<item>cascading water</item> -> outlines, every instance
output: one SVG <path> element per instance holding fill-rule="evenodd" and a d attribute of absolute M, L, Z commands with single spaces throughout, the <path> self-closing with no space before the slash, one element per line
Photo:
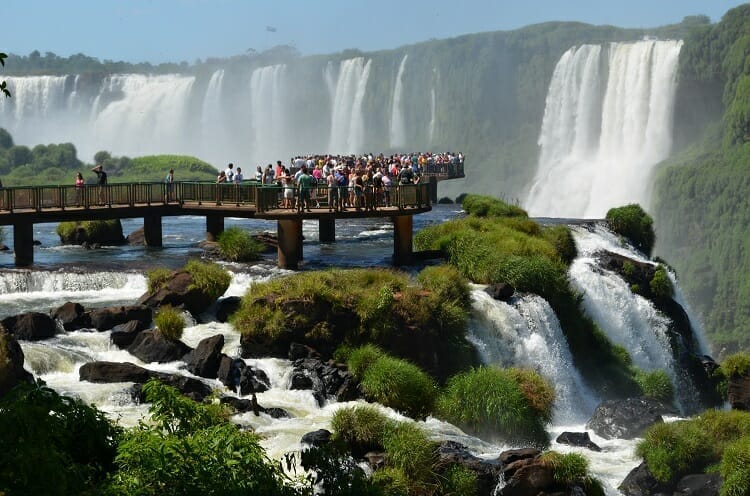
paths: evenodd
<path fill-rule="evenodd" d="M 207 157 L 212 155 L 212 150 L 217 146 L 226 150 L 228 145 L 229 130 L 226 127 L 226 121 L 224 118 L 222 105 L 223 99 L 223 85 L 225 70 L 217 70 L 212 75 L 210 79 L 203 99 L 201 115 L 201 135 L 202 155 Z"/>
<path fill-rule="evenodd" d="M 390 137 L 390 144 L 392 148 L 396 148 L 403 147 L 406 143 L 406 130 L 404 118 L 404 110 L 402 104 L 403 76 L 404 71 L 409 54 L 405 54 L 401 61 L 397 74 L 392 103 Z"/>
<path fill-rule="evenodd" d="M 364 117 L 362 111 L 362 102 L 365 94 L 370 72 L 372 60 L 365 61 L 363 56 L 351 59 L 343 60 L 340 66 L 333 99 L 331 129 L 329 145 L 329 150 L 334 153 L 359 153 L 364 143 Z"/>
<path fill-rule="evenodd" d="M 667 157 L 671 149 L 674 99 L 675 95 L 677 64 L 682 41 L 648 41 L 630 43 L 612 43 L 606 48 L 589 45 L 571 48 L 559 60 L 550 83 L 539 143 L 541 150 L 538 168 L 525 204 L 531 215 L 574 218 L 603 217 L 608 208 L 634 202 L 645 203 L 648 199 L 647 184 L 654 165 Z"/>
<path fill-rule="evenodd" d="M 599 401 L 586 385 L 575 367 L 566 341 L 554 312 L 544 299 L 535 295 L 516 296 L 510 304 L 495 300 L 482 289 L 475 289 L 472 293 L 474 315 L 471 338 L 485 363 L 502 367 L 518 366 L 537 370 L 555 386 L 556 395 L 554 417 L 554 424 L 573 424 L 584 423 L 590 416 Z"/>
<path fill-rule="evenodd" d="M 258 68 L 252 72 L 250 83 L 251 107 L 251 125 L 256 149 L 262 149 L 271 157 L 283 157 L 287 151 L 284 145 L 290 130 L 286 127 L 286 108 L 284 96 L 285 92 L 286 72 L 286 64 Z"/>

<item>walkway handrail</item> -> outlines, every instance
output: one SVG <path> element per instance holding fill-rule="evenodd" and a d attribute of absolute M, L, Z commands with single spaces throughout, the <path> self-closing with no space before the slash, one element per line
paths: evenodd
<path fill-rule="evenodd" d="M 24 186 L 0 188 L 0 213 L 31 211 L 86 209 L 108 207 L 167 205 L 206 205 L 246 207 L 254 208 L 259 214 L 280 208 L 284 188 L 277 185 L 263 185 L 253 181 L 238 183 L 188 182 L 167 183 L 158 182 L 120 183 L 78 186 L 72 185 Z M 400 208 L 430 206 L 429 184 L 421 183 L 414 185 L 395 185 L 390 186 L 391 204 Z M 317 201 L 327 205 L 328 186 L 315 186 L 313 195 Z M 294 194 L 296 200 L 298 192 L 295 187 Z M 371 186 L 368 192 L 376 193 Z"/>

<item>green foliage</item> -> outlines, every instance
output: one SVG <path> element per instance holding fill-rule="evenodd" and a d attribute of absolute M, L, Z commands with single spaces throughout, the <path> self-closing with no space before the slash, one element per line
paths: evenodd
<path fill-rule="evenodd" d="M 653 227 L 653 219 L 637 204 L 630 204 L 625 206 L 610 209 L 606 214 L 605 218 L 611 230 L 627 238 L 634 246 L 647 255 L 650 255 L 656 239 Z"/>
<path fill-rule="evenodd" d="M 442 494 L 457 496 L 473 496 L 477 491 L 477 477 L 476 473 L 460 465 L 452 465 L 445 471 L 441 482 L 442 490 Z"/>
<path fill-rule="evenodd" d="M 480 217 L 528 217 L 526 211 L 515 205 L 511 205 L 501 200 L 485 196 L 470 194 L 463 198 L 462 203 L 462 207 L 468 214 Z"/>
<path fill-rule="evenodd" d="M 22 383 L 0 399 L 0 490 L 9 496 L 33 494 L 57 495 L 66 496 L 72 494 L 95 494 L 95 489 L 113 468 L 117 445 L 122 431 L 100 411 L 78 400 L 62 396 L 39 381 L 35 384 Z"/>
<path fill-rule="evenodd" d="M 643 459 L 654 476 L 661 482 L 675 481 L 687 474 L 700 473 L 707 468 L 720 462 L 728 444 L 750 434 L 750 413 L 738 411 L 722 411 L 710 410 L 690 420 L 652 425 L 646 433 L 643 440 L 636 446 L 636 454 Z"/>
<path fill-rule="evenodd" d="M 528 442 L 545 447 L 549 443 L 544 426 L 544 419 L 549 417 L 549 413 L 536 410 L 512 372 L 495 368 L 481 367 L 468 372 L 462 373 L 450 378 L 442 395 L 438 398 L 437 405 L 438 415 L 468 431 L 475 434 L 494 437 L 513 442 Z"/>
<path fill-rule="evenodd" d="M 530 369 L 510 368 L 507 371 L 516 382 L 533 411 L 543 422 L 547 423 L 551 422 L 553 405 L 555 398 L 555 394 L 554 387 L 536 371 Z"/>
<path fill-rule="evenodd" d="M 163 337 L 169 340 L 178 341 L 182 336 L 185 325 L 184 319 L 179 311 L 168 305 L 161 307 L 155 317 L 154 321 L 159 331 Z"/>
<path fill-rule="evenodd" d="M 727 445 L 721 460 L 720 472 L 723 482 L 720 493 L 721 496 L 746 496 L 750 495 L 750 435 L 746 435 Z"/>
<path fill-rule="evenodd" d="M 554 478 L 556 483 L 567 488 L 576 485 L 580 485 L 584 490 L 587 495 L 598 496 L 604 496 L 604 491 L 601 483 L 590 475 L 588 460 L 582 455 L 578 453 L 573 453 L 563 454 L 553 451 L 548 451 L 541 454 L 542 463 L 552 468 Z"/>
<path fill-rule="evenodd" d="M 99 220 L 75 222 L 62 222 L 56 227 L 56 232 L 60 238 L 62 243 L 74 243 L 77 230 L 83 229 L 84 233 L 85 241 L 104 243 L 120 243 L 124 240 L 121 222 L 119 219 L 111 219 L 107 220 Z"/>
<path fill-rule="evenodd" d="M 664 266 L 660 264 L 655 271 L 654 275 L 649 283 L 652 294 L 657 298 L 664 299 L 672 298 L 674 294 L 674 289 Z"/>
<path fill-rule="evenodd" d="M 648 372 L 640 371 L 636 371 L 636 380 L 641 388 L 644 396 L 660 400 L 666 403 L 671 404 L 674 400 L 674 388 L 670 378 L 666 371 L 660 369 Z"/>
<path fill-rule="evenodd" d="M 383 445 L 388 455 L 388 465 L 408 475 L 410 490 L 408 494 L 412 494 L 412 491 L 418 491 L 432 484 L 435 478 L 434 467 L 438 460 L 437 444 L 429 439 L 426 434 L 417 424 L 410 422 L 399 422 L 386 431 L 383 441 Z"/>
<path fill-rule="evenodd" d="M 725 358 L 721 363 L 720 368 L 726 377 L 742 376 L 748 374 L 750 371 L 750 356 L 746 353 L 736 353 Z"/>
<path fill-rule="evenodd" d="M 367 476 L 341 443 L 334 442 L 319 446 L 315 446 L 303 450 L 300 454 L 300 461 L 303 468 L 309 472 L 305 478 L 310 483 L 309 494 L 327 494 L 345 496 L 377 496 L 383 494 L 381 488 L 371 480 Z"/>
<path fill-rule="evenodd" d="M 390 419 L 373 406 L 365 405 L 357 405 L 359 406 L 340 408 L 334 413 L 331 420 L 331 427 L 333 431 L 333 439 L 342 441 L 354 451 L 363 453 L 373 450 L 383 449 L 383 440 L 386 432 L 394 421 Z"/>
<path fill-rule="evenodd" d="M 572 232 L 568 226 L 560 225 L 543 228 L 542 236 L 551 243 L 560 258 L 565 264 L 570 265 L 578 255 Z"/>
<path fill-rule="evenodd" d="M 262 243 L 253 238 L 249 232 L 238 227 L 234 226 L 222 232 L 218 237 L 218 246 L 219 252 L 224 259 L 234 262 L 246 262 L 259 259 L 261 254 L 265 247 Z"/>
<path fill-rule="evenodd" d="M 218 406 L 203 405 L 181 396 L 177 390 L 152 381 L 144 385 L 144 391 L 151 406 L 152 423 L 143 423 L 128 433 L 118 448 L 116 462 L 119 469 L 108 482 L 106 494 L 142 495 L 229 494 L 233 495 L 254 494 L 293 495 L 296 491 L 285 485 L 286 479 L 278 465 L 268 460 L 255 435 L 226 422 Z"/>
<path fill-rule="evenodd" d="M 163 287 L 173 274 L 173 271 L 165 268 L 155 268 L 147 271 L 146 274 L 148 290 L 150 292 L 154 292 Z"/>
<path fill-rule="evenodd" d="M 372 476 L 373 483 L 382 488 L 384 496 L 401 496 L 410 494 L 411 481 L 409 476 L 406 475 L 403 470 L 391 467 L 385 467 L 374 472 Z"/>
<path fill-rule="evenodd" d="M 219 265 L 211 262 L 204 262 L 194 259 L 190 259 L 187 263 L 184 268 L 191 276 L 193 280 L 193 285 L 205 293 L 210 300 L 215 300 L 225 293 L 228 288 L 231 281 L 231 275 Z"/>
<path fill-rule="evenodd" d="M 349 350 L 346 360 L 347 366 L 352 375 L 359 380 L 363 378 L 366 371 L 370 366 L 385 354 L 381 348 L 371 344 L 367 344 L 358 348 Z"/>

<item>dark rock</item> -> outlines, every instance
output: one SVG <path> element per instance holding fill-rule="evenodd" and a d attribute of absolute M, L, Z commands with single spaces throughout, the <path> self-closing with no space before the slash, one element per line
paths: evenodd
<path fill-rule="evenodd" d="M 126 242 L 130 245 L 134 245 L 141 246 L 145 245 L 145 229 L 142 227 L 130 233 L 126 238 Z"/>
<path fill-rule="evenodd" d="M 96 309 L 85 312 L 89 317 L 92 326 L 99 331 L 104 331 L 112 329 L 117 325 L 124 324 L 132 320 L 138 320 L 144 328 L 149 327 L 153 319 L 153 312 L 151 308 L 143 305 L 133 305 L 129 306 L 119 306 Z"/>
<path fill-rule="evenodd" d="M 663 422 L 662 415 L 677 415 L 676 409 L 662 402 L 648 397 L 639 397 L 619 400 L 610 400 L 602 402 L 596 409 L 592 417 L 586 425 L 586 429 L 591 429 L 598 435 L 607 439 L 617 438 L 624 439 L 633 439 L 641 436 L 646 429 L 656 423 Z"/>
<path fill-rule="evenodd" d="M 0 352 L 0 356 L 2 356 L 8 361 L 2 365 L 2 373 L 0 373 L 0 397 L 4 396 L 5 394 L 18 384 L 22 382 L 33 382 L 33 376 L 27 371 L 23 367 L 25 357 L 23 351 L 16 338 L 5 330 L 0 324 L 0 344 L 3 348 Z"/>
<path fill-rule="evenodd" d="M 499 455 L 498 459 L 504 466 L 512 463 L 519 460 L 538 457 L 541 453 L 541 451 L 537 449 L 533 448 L 524 448 L 518 449 L 507 450 L 503 452 Z"/>
<path fill-rule="evenodd" d="M 10 251 L 10 248 L 6 245 L 2 243 L 0 243 L 0 251 L 4 251 L 5 252 Z"/>
<path fill-rule="evenodd" d="M 80 303 L 66 302 L 65 304 L 53 310 L 51 314 L 52 318 L 60 322 L 66 331 L 74 331 L 86 327 L 82 324 L 88 323 L 82 320 L 85 310 Z"/>
<path fill-rule="evenodd" d="M 159 380 L 165 384 L 174 387 L 184 395 L 198 402 L 202 402 L 212 394 L 212 388 L 208 385 L 195 378 L 173 374 L 168 374 L 154 373 Z M 130 390 L 133 399 L 140 402 L 146 402 L 146 398 L 142 391 L 142 384 L 136 383 Z"/>
<path fill-rule="evenodd" d="M 321 446 L 329 443 L 331 438 L 331 432 L 325 429 L 320 429 L 315 431 L 309 432 L 303 435 L 301 439 L 301 443 L 306 444 L 313 446 Z"/>
<path fill-rule="evenodd" d="M 216 378 L 221 359 L 221 351 L 224 345 L 224 335 L 219 334 L 201 340 L 195 349 L 185 355 L 183 359 L 187 365 L 187 369 L 193 374 L 201 377 L 210 378 Z"/>
<path fill-rule="evenodd" d="M 645 463 L 642 463 L 635 468 L 627 475 L 618 488 L 625 496 L 650 496 L 660 494 L 670 495 L 674 492 L 668 486 L 658 481 L 649 470 Z"/>
<path fill-rule="evenodd" d="M 254 412 L 256 416 L 262 413 L 264 413 L 276 419 L 283 418 L 291 418 L 290 414 L 284 409 L 274 407 L 266 408 L 258 404 L 256 396 L 254 394 L 251 399 L 238 398 L 231 396 L 224 396 L 219 400 L 223 404 L 228 404 L 234 408 L 238 413 L 242 413 L 250 411 Z"/>
<path fill-rule="evenodd" d="M 515 292 L 515 288 L 511 284 L 505 283 L 496 283 L 488 286 L 485 290 L 492 298 L 502 301 L 509 301 Z"/>
<path fill-rule="evenodd" d="M 315 358 L 306 358 L 293 361 L 293 371 L 290 389 L 312 389 L 318 403 L 322 406 L 326 398 L 334 398 L 339 402 L 356 400 L 362 396 L 357 382 L 344 365 L 330 361 L 325 363 Z"/>
<path fill-rule="evenodd" d="M 552 493 L 558 492 L 560 488 L 556 487 L 552 466 L 542 463 L 537 456 L 536 458 L 527 458 L 515 461 L 510 465 L 504 468 L 503 475 L 506 481 L 506 485 L 499 491 L 498 496 L 535 496 L 539 494 Z"/>
<path fill-rule="evenodd" d="M 56 321 L 48 315 L 40 312 L 30 312 L 5 318 L 0 322 L 7 332 L 15 336 L 16 339 L 23 340 L 34 341 L 46 339 L 54 336 L 57 329 Z"/>
<path fill-rule="evenodd" d="M 148 363 L 155 362 L 163 363 L 178 360 L 191 351 L 190 347 L 180 341 L 169 340 L 163 337 L 161 333 L 156 330 L 147 330 L 138 334 L 133 342 L 128 348 L 129 352 L 144 362 Z"/>
<path fill-rule="evenodd" d="M 110 337 L 111 342 L 120 349 L 125 349 L 131 345 L 139 333 L 147 328 L 142 321 L 132 320 L 124 324 L 120 324 L 113 327 Z"/>
<path fill-rule="evenodd" d="M 314 386 L 313 379 L 307 375 L 305 371 L 300 370 L 298 371 L 294 371 L 292 375 L 290 385 L 290 389 L 295 390 L 311 390 Z"/>
<path fill-rule="evenodd" d="M 602 449 L 591 440 L 588 432 L 571 432 L 565 431 L 558 436 L 556 440 L 557 443 L 588 448 L 593 451 L 600 452 Z"/>
<path fill-rule="evenodd" d="M 291 418 L 291 415 L 285 410 L 281 408 L 275 407 L 269 408 L 263 408 L 263 412 L 275 419 L 286 418 Z"/>
<path fill-rule="evenodd" d="M 139 298 L 138 303 L 144 305 L 154 308 L 164 305 L 170 305 L 174 307 L 182 307 L 188 310 L 191 314 L 198 315 L 206 310 L 215 302 L 207 294 L 195 285 L 192 277 L 187 271 L 178 271 L 173 273 L 163 286 L 152 292 L 147 292 Z"/>
<path fill-rule="evenodd" d="M 492 494 L 497 484 L 502 471 L 502 465 L 499 460 L 485 460 L 472 455 L 464 445 L 454 441 L 443 441 L 438 448 L 438 462 L 436 466 L 439 470 L 447 468 L 455 464 L 462 466 L 474 472 L 477 477 L 477 484 L 475 494 L 488 495 Z"/>
<path fill-rule="evenodd" d="M 79 380 L 96 383 L 105 383 L 128 382 L 144 383 L 154 376 L 154 372 L 144 368 L 128 362 L 121 363 L 101 361 L 102 362 L 90 362 L 82 365 L 79 370 Z"/>
<path fill-rule="evenodd" d="M 219 362 L 219 367 L 217 371 L 217 379 L 221 382 L 227 387 L 233 390 L 236 390 L 236 384 L 234 381 L 232 365 L 232 358 L 225 354 L 221 354 Z"/>
<path fill-rule="evenodd" d="M 33 246 L 40 246 L 42 245 L 41 241 L 37 240 L 33 240 L 32 242 Z"/>
<path fill-rule="evenodd" d="M 241 395 L 245 395 L 267 391 L 270 387 L 270 381 L 266 373 L 262 370 L 250 366 L 246 366 L 241 370 L 238 387 L 238 391 Z"/>
<path fill-rule="evenodd" d="M 235 296 L 231 296 L 220 299 L 217 303 L 216 316 L 218 321 L 223 323 L 228 321 L 229 317 L 233 314 L 239 309 L 241 302 L 241 297 Z"/>
<path fill-rule="evenodd" d="M 294 342 L 290 345 L 289 349 L 288 358 L 292 361 L 305 358 L 314 358 L 321 359 L 320 354 L 312 348 L 306 345 Z"/>
<path fill-rule="evenodd" d="M 732 408 L 736 410 L 750 410 L 750 374 L 745 374 L 743 375 L 734 375 L 730 377 L 727 382 L 727 399 Z"/>
<path fill-rule="evenodd" d="M 716 472 L 705 474 L 696 474 L 684 476 L 677 484 L 674 494 L 681 496 L 718 496 L 722 485 L 722 480 L 720 474 Z"/>

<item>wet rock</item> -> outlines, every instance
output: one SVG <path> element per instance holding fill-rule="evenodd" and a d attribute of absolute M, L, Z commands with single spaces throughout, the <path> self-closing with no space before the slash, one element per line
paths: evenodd
<path fill-rule="evenodd" d="M 243 395 L 245 395 L 267 391 L 270 387 L 270 380 L 265 372 L 260 369 L 246 365 L 245 367 L 241 369 L 238 390 Z"/>
<path fill-rule="evenodd" d="M 488 495 L 492 494 L 502 472 L 502 463 L 498 460 L 485 460 L 472 455 L 464 445 L 454 441 L 443 441 L 438 448 L 438 463 L 436 464 L 437 470 L 441 470 L 446 469 L 450 466 L 456 464 L 468 469 L 475 473 L 477 477 L 477 484 L 475 494 Z"/>
<path fill-rule="evenodd" d="M 602 449 L 591 440 L 588 432 L 573 432 L 565 431 L 558 436 L 556 440 L 557 443 L 587 448 L 593 451 L 600 452 Z"/>
<path fill-rule="evenodd" d="M 292 361 L 305 358 L 313 358 L 322 359 L 319 353 L 309 346 L 295 342 L 290 345 L 288 354 L 288 358 Z"/>
<path fill-rule="evenodd" d="M 506 450 L 499 455 L 498 459 L 504 466 L 509 465 L 516 461 L 529 458 L 535 458 L 542 454 L 540 450 L 533 448 L 523 448 L 519 449 Z"/>
<path fill-rule="evenodd" d="M 668 486 L 657 481 L 644 462 L 635 468 L 627 475 L 618 488 L 625 496 L 648 496 L 661 494 L 670 495 L 674 492 Z"/>
<path fill-rule="evenodd" d="M 132 320 L 124 324 L 120 324 L 113 327 L 110 337 L 111 342 L 120 349 L 125 349 L 131 345 L 139 333 L 148 328 L 142 321 Z"/>
<path fill-rule="evenodd" d="M 79 380 L 96 383 L 106 383 L 127 382 L 146 383 L 150 378 L 155 377 L 154 372 L 129 362 L 120 363 L 116 362 L 98 361 L 100 362 L 90 362 L 82 365 L 79 370 Z"/>
<path fill-rule="evenodd" d="M 151 308 L 143 305 L 132 305 L 130 306 L 116 306 L 91 310 L 86 312 L 91 323 L 91 326 L 99 331 L 104 331 L 112 329 L 117 325 L 124 324 L 132 320 L 138 320 L 144 328 L 149 327 L 153 319 L 153 312 Z"/>
<path fill-rule="evenodd" d="M 730 376 L 727 382 L 727 399 L 732 408 L 736 410 L 750 410 L 750 374 Z"/>
<path fill-rule="evenodd" d="M 321 407 L 328 397 L 334 398 L 339 402 L 356 400 L 361 397 L 358 383 L 343 364 L 338 364 L 332 361 L 324 362 L 314 358 L 306 358 L 293 361 L 294 371 L 292 377 L 291 389 L 311 389 Z"/>
<path fill-rule="evenodd" d="M 127 244 L 135 246 L 141 246 L 145 245 L 145 229 L 142 227 L 130 233 L 126 238 Z"/>
<path fill-rule="evenodd" d="M 160 381 L 179 390 L 182 394 L 198 402 L 202 402 L 212 394 L 212 388 L 208 385 L 195 378 L 188 377 L 175 374 L 164 374 L 157 377 Z M 138 383 L 130 388 L 131 397 L 140 402 L 146 402 L 146 398 L 142 390 L 142 384 Z"/>
<path fill-rule="evenodd" d="M 190 347 L 180 341 L 169 340 L 163 337 L 161 333 L 156 330 L 147 330 L 138 334 L 131 345 L 128 347 L 127 351 L 146 363 L 158 362 L 163 363 L 182 359 L 185 355 L 191 351 Z"/>
<path fill-rule="evenodd" d="M 274 407 L 266 408 L 258 404 L 256 396 L 253 394 L 252 399 L 239 398 L 231 396 L 225 396 L 220 399 L 221 404 L 228 404 L 234 408 L 239 413 L 252 412 L 257 416 L 261 413 L 266 414 L 276 419 L 285 418 L 290 418 L 291 416 L 285 409 Z"/>
<path fill-rule="evenodd" d="M 168 279 L 163 286 L 152 292 L 147 292 L 139 298 L 138 303 L 139 304 L 154 308 L 164 305 L 168 305 L 184 308 L 194 315 L 198 315 L 207 310 L 215 301 L 205 292 L 195 285 L 192 277 L 187 271 L 176 271 Z"/>
<path fill-rule="evenodd" d="M 508 302 L 515 292 L 515 288 L 511 284 L 505 283 L 496 283 L 488 286 L 485 290 L 491 297 L 497 300 L 504 301 Z"/>
<path fill-rule="evenodd" d="M 221 359 L 221 351 L 224 345 L 224 337 L 221 333 L 201 340 L 195 349 L 186 354 L 183 359 L 187 365 L 187 369 L 193 374 L 201 377 L 210 378 L 216 378 Z"/>
<path fill-rule="evenodd" d="M 29 372 L 24 369 L 24 356 L 23 351 L 16 338 L 5 330 L 0 324 L 0 345 L 3 348 L 0 353 L 7 361 L 2 367 L 0 375 L 0 397 L 4 396 L 5 394 L 18 384 L 22 382 L 33 382 L 33 377 Z"/>
<path fill-rule="evenodd" d="M 218 321 L 223 323 L 228 321 L 229 317 L 236 312 L 239 308 L 241 304 L 241 297 L 235 296 L 231 296 L 220 299 L 217 303 L 216 316 Z"/>
<path fill-rule="evenodd" d="M 602 402 L 596 409 L 591 419 L 586 423 L 586 428 L 594 431 L 597 435 L 606 439 L 618 438 L 623 439 L 633 439 L 642 435 L 645 430 L 653 424 L 663 422 L 663 415 L 677 415 L 676 409 L 660 401 L 645 397 L 637 397 L 618 400 L 610 400 Z"/>
<path fill-rule="evenodd" d="M 499 496 L 535 496 L 539 494 L 552 493 L 558 492 L 560 488 L 556 487 L 552 466 L 542 463 L 539 457 L 520 459 L 503 468 L 503 476 L 506 480 L 506 484 L 498 493 Z"/>
<path fill-rule="evenodd" d="M 714 472 L 706 474 L 696 474 L 688 475 L 680 479 L 676 486 L 675 495 L 684 496 L 719 496 L 722 484 L 722 480 L 719 473 Z"/>
<path fill-rule="evenodd" d="M 86 323 L 89 327 L 91 322 L 84 322 L 82 318 L 86 309 L 80 303 L 66 302 L 65 304 L 51 311 L 52 318 L 60 323 L 66 331 L 74 331 L 86 327 L 82 324 Z"/>
<path fill-rule="evenodd" d="M 309 432 L 303 435 L 301 439 L 301 443 L 306 444 L 313 446 L 321 446 L 329 443 L 331 438 L 332 433 L 325 429 L 320 429 L 315 431 Z"/>
<path fill-rule="evenodd" d="M 0 322 L 9 334 L 14 335 L 16 339 L 22 340 L 35 341 L 47 339 L 53 337 L 57 330 L 57 325 L 55 320 L 47 314 L 39 312 L 29 312 L 23 314 L 7 317 Z"/>

